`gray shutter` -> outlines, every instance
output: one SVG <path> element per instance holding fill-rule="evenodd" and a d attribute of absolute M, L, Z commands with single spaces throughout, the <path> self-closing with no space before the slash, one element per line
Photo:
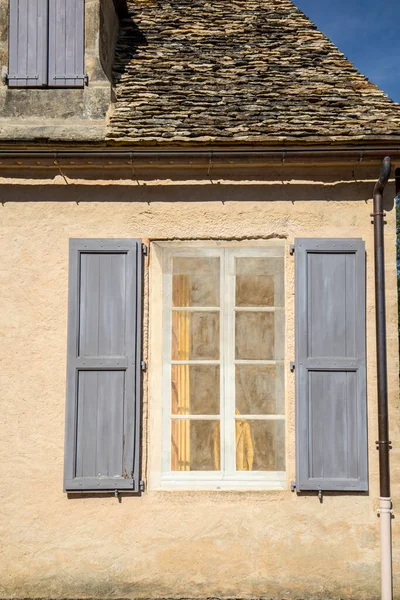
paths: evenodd
<path fill-rule="evenodd" d="M 47 85 L 48 19 L 48 0 L 10 0 L 9 41 L 9 58 L 8 81 L 9 87 L 39 87 Z"/>
<path fill-rule="evenodd" d="M 49 9 L 49 87 L 80 87 L 84 85 L 84 0 L 50 0 Z"/>
<path fill-rule="evenodd" d="M 365 337 L 365 253 L 364 242 L 359 239 L 298 239 L 295 243 L 296 283 L 296 432 L 297 477 L 296 486 L 298 490 L 363 491 L 368 490 Z"/>
<path fill-rule="evenodd" d="M 70 243 L 67 386 L 65 472 L 65 491 L 139 490 L 140 388 L 141 306 L 142 256 L 140 240 L 110 239 L 72 239 Z"/>

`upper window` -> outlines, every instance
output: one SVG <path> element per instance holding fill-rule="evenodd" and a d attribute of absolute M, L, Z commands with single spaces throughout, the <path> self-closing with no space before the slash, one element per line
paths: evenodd
<path fill-rule="evenodd" d="M 239 487 L 281 487 L 285 482 L 284 321 L 284 245 L 278 241 L 261 246 L 245 247 L 219 244 L 213 247 L 166 247 L 164 254 L 164 414 L 163 480 L 168 486 Z"/>
<path fill-rule="evenodd" d="M 9 45 L 9 62 L 8 83 L 9 87 L 82 87 L 85 81 L 84 68 L 84 0 L 10 0 Z"/>

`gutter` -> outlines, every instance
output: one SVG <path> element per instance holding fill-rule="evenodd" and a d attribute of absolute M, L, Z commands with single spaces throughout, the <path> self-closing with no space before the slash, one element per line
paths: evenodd
<path fill-rule="evenodd" d="M 227 149 L 193 149 L 147 150 L 143 149 L 121 150 L 83 150 L 79 149 L 63 150 L 0 150 L 0 167 L 27 166 L 57 166 L 61 163 L 65 166 L 69 165 L 80 166 L 94 166 L 99 165 L 108 167 L 106 163 L 113 167 L 140 164 L 144 166 L 181 166 L 185 167 L 216 166 L 259 166 L 277 164 L 283 165 L 286 161 L 291 163 L 304 164 L 317 162 L 321 164 L 348 164 L 350 160 L 356 163 L 366 162 L 371 163 L 380 161 L 389 154 L 394 158 L 400 159 L 400 147 L 376 148 L 320 148 L 314 149 L 298 148 L 248 149 L 235 150 Z"/>

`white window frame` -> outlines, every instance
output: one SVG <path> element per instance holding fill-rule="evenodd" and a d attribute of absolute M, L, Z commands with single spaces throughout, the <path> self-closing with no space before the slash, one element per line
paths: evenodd
<path fill-rule="evenodd" d="M 282 360 L 248 361 L 236 361 L 234 355 L 234 320 L 235 274 L 234 269 L 236 257 L 281 257 L 285 259 L 285 241 L 277 239 L 251 242 L 176 242 L 156 244 L 162 249 L 162 364 L 162 436 L 160 484 L 161 489 L 230 489 L 277 490 L 286 489 L 287 485 L 286 471 L 236 471 L 235 419 L 282 420 L 286 423 L 285 415 L 245 415 L 235 416 L 235 401 L 228 402 L 227 398 L 234 398 L 235 374 L 235 364 L 285 364 L 285 356 Z M 171 359 L 172 336 L 172 257 L 187 257 L 216 256 L 221 258 L 220 291 L 220 307 L 193 307 L 192 311 L 220 312 L 220 361 L 183 361 L 184 364 L 221 364 L 220 391 L 221 404 L 220 415 L 173 416 L 174 418 L 220 420 L 221 426 L 221 471 L 171 471 L 171 365 L 182 363 Z M 259 311 L 285 311 L 285 307 L 252 307 L 246 310 Z M 285 432 L 285 447 L 287 437 Z"/>

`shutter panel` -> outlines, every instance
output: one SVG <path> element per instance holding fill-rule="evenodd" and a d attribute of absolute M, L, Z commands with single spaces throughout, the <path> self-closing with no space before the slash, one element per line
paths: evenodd
<path fill-rule="evenodd" d="M 140 385 L 142 257 L 140 240 L 109 239 L 74 240 L 70 241 L 69 305 L 66 427 L 65 491 L 80 491 L 139 490 Z"/>
<path fill-rule="evenodd" d="M 9 64 L 8 83 L 9 87 L 40 87 L 47 84 L 48 21 L 48 0 L 10 0 L 9 39 Z"/>
<path fill-rule="evenodd" d="M 296 285 L 296 437 L 297 475 L 296 486 L 298 490 L 363 491 L 368 490 L 365 337 L 365 243 L 359 239 L 299 239 L 295 241 Z"/>
<path fill-rule="evenodd" d="M 84 0 L 51 0 L 49 6 L 49 87 L 80 87 L 84 85 Z"/>

